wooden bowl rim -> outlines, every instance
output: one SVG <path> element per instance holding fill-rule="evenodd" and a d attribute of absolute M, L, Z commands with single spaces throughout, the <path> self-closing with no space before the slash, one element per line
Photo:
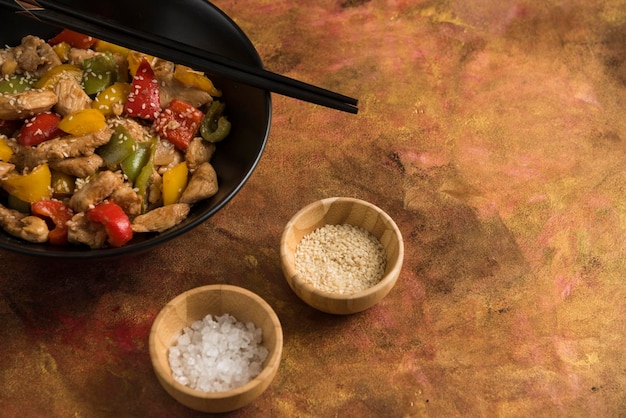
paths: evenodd
<path fill-rule="evenodd" d="M 290 276 L 289 280 L 293 280 L 309 292 L 330 300 L 342 301 L 347 300 L 352 300 L 367 297 L 380 291 L 391 282 L 397 280 L 403 263 L 404 255 L 404 242 L 400 229 L 392 218 L 384 210 L 370 202 L 361 199 L 350 197 L 327 197 L 310 203 L 302 208 L 289 220 L 284 229 L 281 239 L 281 261 L 287 270 L 286 274 Z M 392 229 L 396 238 L 398 245 L 398 254 L 395 262 L 383 276 L 378 283 L 366 289 L 354 293 L 346 294 L 339 294 L 326 291 L 317 288 L 303 280 L 301 276 L 295 271 L 295 267 L 284 262 L 288 251 L 287 244 L 287 236 L 299 218 L 318 206 L 330 207 L 334 202 L 341 202 L 354 203 L 372 209 L 378 213 Z"/>
<path fill-rule="evenodd" d="M 193 397 L 209 400 L 216 400 L 239 396 L 265 383 L 274 376 L 279 366 L 282 355 L 283 345 L 283 335 L 281 323 L 273 308 L 262 298 L 254 292 L 239 286 L 226 284 L 212 284 L 197 287 L 186 291 L 178 295 L 167 303 L 161 310 L 155 319 L 151 328 L 149 340 L 149 348 L 151 360 L 155 373 L 169 385 L 172 389 Z M 204 392 L 179 383 L 172 376 L 168 365 L 161 364 L 156 353 L 156 337 L 160 323 L 168 312 L 187 298 L 192 295 L 209 291 L 230 292 L 238 293 L 246 296 L 259 305 L 268 313 L 276 333 L 276 347 L 269 355 L 261 373 L 245 384 L 227 391 L 217 392 Z"/>

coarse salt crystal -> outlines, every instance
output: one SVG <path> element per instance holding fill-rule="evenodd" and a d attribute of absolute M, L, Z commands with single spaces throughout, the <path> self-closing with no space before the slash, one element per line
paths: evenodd
<path fill-rule="evenodd" d="M 175 345 L 171 347 L 168 353 L 168 358 L 174 379 L 182 384 L 204 392 L 221 392 L 243 385 L 255 377 L 261 372 L 263 363 L 269 354 L 268 350 L 261 344 L 262 338 L 262 329 L 258 328 L 252 323 L 245 323 L 237 321 L 232 315 L 226 314 L 213 317 L 209 315 L 183 329 L 183 333 L 179 336 Z"/>

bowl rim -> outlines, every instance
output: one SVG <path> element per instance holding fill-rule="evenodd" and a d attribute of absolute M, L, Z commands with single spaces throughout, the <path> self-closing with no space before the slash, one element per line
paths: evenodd
<path fill-rule="evenodd" d="M 149 334 L 149 353 L 153 369 L 159 380 L 164 380 L 172 389 L 191 397 L 212 400 L 224 399 L 238 396 L 266 383 L 271 380 L 279 367 L 282 356 L 283 346 L 283 335 L 282 326 L 278 316 L 269 303 L 257 294 L 243 287 L 229 284 L 209 284 L 190 289 L 178 295 L 172 299 L 163 307 L 154 320 Z M 192 294 L 202 293 L 208 291 L 223 291 L 236 292 L 246 296 L 259 305 L 267 312 L 272 321 L 273 327 L 276 333 L 276 347 L 269 355 L 261 372 L 247 383 L 229 390 L 220 392 L 204 392 L 179 383 L 173 378 L 168 370 L 169 365 L 165 366 L 157 360 L 156 345 L 156 336 L 160 323 L 168 312 Z"/>
<path fill-rule="evenodd" d="M 135 243 L 131 242 L 121 247 L 111 247 L 92 249 L 81 246 L 66 247 L 62 245 L 58 248 L 49 244 L 39 244 L 26 242 L 3 231 L 0 232 L 6 236 L 7 240 L 0 239 L 0 249 L 28 256 L 36 256 L 62 260 L 77 260 L 106 259 L 128 255 L 140 254 L 173 239 L 181 236 L 195 228 L 213 216 L 227 205 L 248 181 L 260 162 L 268 141 L 272 122 L 272 99 L 270 91 L 264 91 L 266 110 L 264 117 L 266 121 L 259 152 L 251 163 L 249 168 L 237 186 L 232 189 L 222 200 L 209 210 L 185 224 L 160 233 L 156 233 L 151 237 Z M 204 2 L 203 7 L 209 8 L 218 15 L 240 35 L 246 45 L 241 45 L 248 50 L 250 57 L 259 68 L 263 68 L 263 63 L 259 53 L 250 39 L 236 22 L 222 10 L 211 2 Z"/>
<path fill-rule="evenodd" d="M 282 268 L 287 268 L 288 282 L 295 281 L 308 292 L 315 294 L 326 299 L 339 301 L 350 300 L 369 297 L 371 295 L 392 284 L 397 280 L 403 264 L 404 254 L 404 242 L 402 234 L 394 219 L 382 209 L 373 203 L 357 198 L 345 196 L 337 196 L 319 199 L 308 204 L 295 213 L 285 226 L 283 232 L 280 245 Z M 385 223 L 394 232 L 394 236 L 398 244 L 398 253 L 395 263 L 391 266 L 387 266 L 386 272 L 377 283 L 365 289 L 356 292 L 345 294 L 340 294 L 322 290 L 307 282 L 296 271 L 293 265 L 285 263 L 287 255 L 287 236 L 299 217 L 306 213 L 313 208 L 319 205 L 327 207 L 336 202 L 340 202 L 355 203 L 373 209 L 384 219 Z"/>

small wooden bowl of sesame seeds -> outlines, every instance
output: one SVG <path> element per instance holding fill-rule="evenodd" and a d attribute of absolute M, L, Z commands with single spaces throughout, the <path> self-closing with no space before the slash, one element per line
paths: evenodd
<path fill-rule="evenodd" d="M 332 197 L 313 202 L 296 213 L 284 229 L 281 240 L 281 259 L 283 272 L 289 285 L 299 298 L 309 305 L 321 311 L 333 314 L 351 314 L 363 311 L 375 305 L 387 295 L 396 283 L 403 263 L 404 251 L 403 239 L 400 231 L 391 217 L 378 207 L 366 201 L 347 197 Z"/>

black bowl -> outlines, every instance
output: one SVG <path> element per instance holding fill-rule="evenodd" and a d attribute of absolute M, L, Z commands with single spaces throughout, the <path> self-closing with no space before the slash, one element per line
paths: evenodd
<path fill-rule="evenodd" d="M 211 162 L 217 173 L 220 186 L 217 194 L 210 199 L 194 204 L 186 220 L 170 230 L 156 234 L 136 234 L 132 241 L 120 248 L 90 249 L 78 246 L 59 246 L 29 243 L 13 237 L 0 230 L 0 248 L 30 255 L 60 258 L 84 259 L 117 256 L 145 251 L 189 231 L 205 221 L 221 209 L 235 196 L 249 178 L 260 160 L 268 138 L 271 120 L 271 98 L 269 92 L 242 84 L 216 75 L 210 75 L 215 85 L 222 91 L 227 115 L 232 124 L 231 134 L 219 144 Z M 246 35 L 227 15 L 211 4 L 203 0 L 152 1 L 146 0 L 132 2 L 116 0 L 92 2 L 60 0 L 67 4 L 71 4 L 144 31 L 154 33 L 216 53 L 241 63 L 262 67 L 262 62 L 256 50 Z M 61 29 L 0 8 L 0 20 L 3 26 L 0 41 L 3 45 L 18 45 L 24 35 L 33 34 L 48 40 Z"/>

